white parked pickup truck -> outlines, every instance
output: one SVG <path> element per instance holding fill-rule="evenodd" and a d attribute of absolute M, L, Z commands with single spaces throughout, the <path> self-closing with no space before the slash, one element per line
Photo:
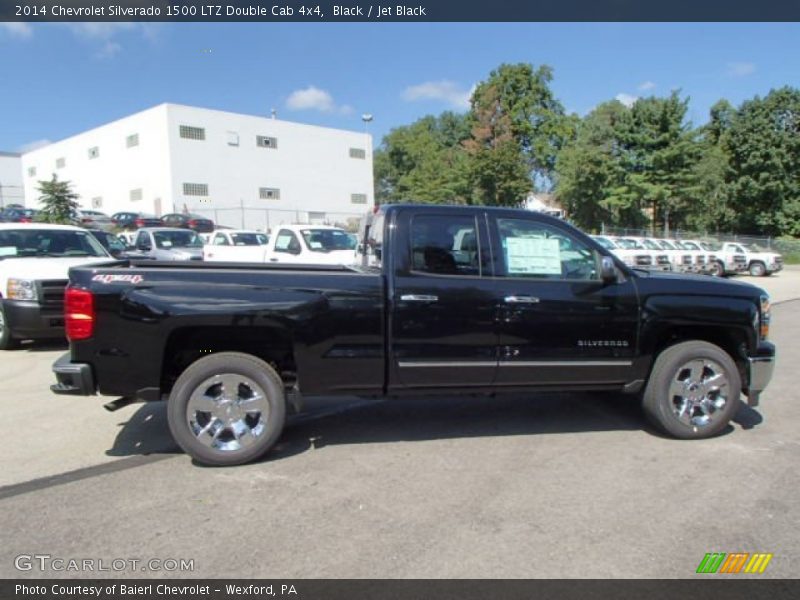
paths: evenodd
<path fill-rule="evenodd" d="M 724 254 L 743 254 L 746 260 L 747 268 L 751 276 L 768 276 L 783 269 L 783 259 L 781 255 L 777 253 L 768 251 L 762 251 L 750 246 L 741 243 L 733 242 L 723 243 L 721 252 Z"/>
<path fill-rule="evenodd" d="M 355 259 L 354 253 L 357 243 L 356 237 L 342 229 L 330 226 L 318 225 L 281 225 L 274 229 L 267 246 L 267 262 L 287 264 L 352 264 Z"/>
<path fill-rule="evenodd" d="M 244 262 L 261 263 L 265 262 L 266 248 L 269 239 L 266 233 L 247 230 L 218 230 L 209 235 L 209 239 L 203 250 L 204 260 L 214 262 Z"/>
<path fill-rule="evenodd" d="M 32 223 L 1 223 L 0 228 L 0 350 L 12 349 L 22 339 L 55 338 L 64 336 L 63 296 L 68 279 L 68 272 L 71 267 L 110 262 L 114 260 L 92 234 L 83 229 L 73 226 Z"/>

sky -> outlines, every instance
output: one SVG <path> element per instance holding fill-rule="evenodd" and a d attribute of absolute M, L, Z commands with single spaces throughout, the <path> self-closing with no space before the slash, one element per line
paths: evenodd
<path fill-rule="evenodd" d="M 554 70 L 553 90 L 567 111 L 584 115 L 599 103 L 616 97 L 626 103 L 646 95 L 665 95 L 675 88 L 690 99 L 689 119 L 695 124 L 705 123 L 711 104 L 724 97 L 735 104 L 785 85 L 800 87 L 800 24 L 512 23 L 297 23 L 213 24 L 179 23 L 0 23 L 0 150 L 23 152 L 165 102 L 268 116 L 274 108 L 279 119 L 363 131 L 362 113 L 374 115 L 368 129 L 377 144 L 390 129 L 445 110 L 466 111 L 470 90 L 501 63 L 549 64 Z"/>

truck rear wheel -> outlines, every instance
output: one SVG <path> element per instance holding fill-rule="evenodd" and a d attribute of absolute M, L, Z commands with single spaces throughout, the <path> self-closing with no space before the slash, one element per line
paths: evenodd
<path fill-rule="evenodd" d="M 643 408 L 646 415 L 653 424 L 672 436 L 683 439 L 699 439 L 711 437 L 721 432 L 735 415 L 740 405 L 741 383 L 738 369 L 729 355 L 718 346 L 702 341 L 687 341 L 667 348 L 657 357 L 643 396 Z"/>
<path fill-rule="evenodd" d="M 211 355 L 197 360 L 180 375 L 170 394 L 167 410 L 169 428 L 175 440 L 184 451 L 203 465 L 226 466 L 244 464 L 262 456 L 275 444 L 283 429 L 285 418 L 285 401 L 282 381 L 273 368 L 262 360 L 249 354 L 226 352 Z"/>

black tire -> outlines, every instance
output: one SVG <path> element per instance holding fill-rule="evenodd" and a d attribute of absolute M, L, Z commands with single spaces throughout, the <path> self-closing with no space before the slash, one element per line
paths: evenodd
<path fill-rule="evenodd" d="M 646 416 L 653 424 L 666 433 L 680 439 L 701 439 L 711 437 L 721 432 L 736 414 L 740 406 L 741 384 L 739 371 L 731 357 L 718 346 L 702 341 L 687 341 L 666 348 L 657 357 L 643 395 L 642 404 Z M 702 364 L 700 381 L 711 381 L 711 374 L 719 370 L 724 377 L 726 386 L 723 391 L 704 392 L 708 402 L 698 401 L 700 405 L 683 414 L 683 420 L 678 413 L 685 400 L 695 394 L 702 395 L 705 386 L 691 391 L 692 376 L 682 380 L 682 375 L 692 369 L 687 365 L 694 361 L 697 368 Z M 701 423 L 704 411 L 714 409 L 708 423 Z M 687 396 L 673 395 L 674 387 L 682 387 Z M 724 403 L 717 408 L 713 403 L 719 403 L 724 397 Z"/>
<path fill-rule="evenodd" d="M 17 348 L 19 345 L 19 340 L 13 337 L 10 329 L 8 326 L 1 300 L 0 303 L 0 350 L 9 350 Z"/>
<path fill-rule="evenodd" d="M 766 275 L 767 273 L 766 267 L 764 263 L 760 261 L 752 261 L 749 266 L 749 272 L 751 276 L 756 277 L 761 277 Z"/>
<path fill-rule="evenodd" d="M 214 466 L 229 466 L 247 463 L 263 456 L 277 441 L 284 427 L 286 409 L 283 384 L 279 376 L 271 366 L 257 357 L 245 353 L 223 352 L 201 358 L 188 367 L 178 378 L 169 397 L 167 411 L 169 428 L 175 440 L 182 449 L 199 463 Z M 239 404 L 251 401 L 262 394 L 264 398 L 257 404 L 266 410 L 252 412 L 244 411 Z M 251 437 L 243 438 L 248 445 L 236 449 L 237 444 L 242 445 L 235 431 L 236 427 L 248 426 Z M 197 404 L 213 406 L 214 412 L 197 410 Z M 221 390 L 218 397 L 211 399 L 208 390 Z M 227 388 L 221 381 L 228 377 L 235 383 Z M 237 400 L 228 400 L 235 386 Z M 241 393 L 251 391 L 253 396 L 242 398 Z M 231 410 L 238 410 L 239 414 L 231 414 Z M 233 447 L 223 449 L 224 444 Z M 227 416 L 223 414 L 227 405 Z"/>
<path fill-rule="evenodd" d="M 725 269 L 723 263 L 720 261 L 715 261 L 710 265 L 709 274 L 713 277 L 724 277 L 725 273 Z"/>

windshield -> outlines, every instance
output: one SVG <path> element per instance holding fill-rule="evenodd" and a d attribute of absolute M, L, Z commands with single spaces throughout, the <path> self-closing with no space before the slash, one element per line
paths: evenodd
<path fill-rule="evenodd" d="M 624 249 L 643 249 L 642 245 L 636 241 L 631 239 L 621 238 L 616 240 L 617 244 Z"/>
<path fill-rule="evenodd" d="M 203 244 L 202 241 L 194 231 L 187 230 L 185 231 L 157 231 L 153 233 L 155 241 L 157 247 L 162 249 L 179 248 L 202 248 Z"/>
<path fill-rule="evenodd" d="M 595 237 L 594 239 L 602 246 L 607 249 L 612 249 L 612 250 L 616 248 L 614 244 L 608 239 L 603 237 Z"/>
<path fill-rule="evenodd" d="M 701 250 L 701 249 L 696 243 L 692 242 L 687 242 L 685 241 L 681 243 L 685 249 L 692 250 Z"/>
<path fill-rule="evenodd" d="M 711 251 L 719 251 L 720 249 L 720 245 L 716 243 L 704 242 L 702 242 L 701 245 L 704 250 Z"/>
<path fill-rule="evenodd" d="M 674 250 L 677 248 L 674 246 L 669 242 L 665 240 L 660 240 L 659 243 L 662 249 L 670 250 Z"/>
<path fill-rule="evenodd" d="M 308 248 L 312 251 L 317 252 L 326 252 L 342 250 L 353 250 L 356 246 L 356 240 L 346 232 L 342 230 L 326 229 L 306 229 L 301 232 Z"/>
<path fill-rule="evenodd" d="M 260 245 L 265 245 L 267 244 L 269 240 L 269 236 L 267 234 L 259 233 L 256 236 Z"/>
<path fill-rule="evenodd" d="M 252 233 L 234 233 L 230 236 L 235 246 L 252 246 L 263 245 L 259 238 L 258 234 Z"/>
<path fill-rule="evenodd" d="M 645 247 L 645 248 L 653 250 L 660 250 L 661 248 L 654 241 L 647 239 L 646 239 L 642 241 Z"/>
<path fill-rule="evenodd" d="M 27 228 L 23 230 L 0 230 L 0 258 L 41 256 L 72 257 L 88 256 L 95 257 L 107 257 L 108 255 L 99 242 L 91 235 L 83 231 L 36 229 Z"/>

